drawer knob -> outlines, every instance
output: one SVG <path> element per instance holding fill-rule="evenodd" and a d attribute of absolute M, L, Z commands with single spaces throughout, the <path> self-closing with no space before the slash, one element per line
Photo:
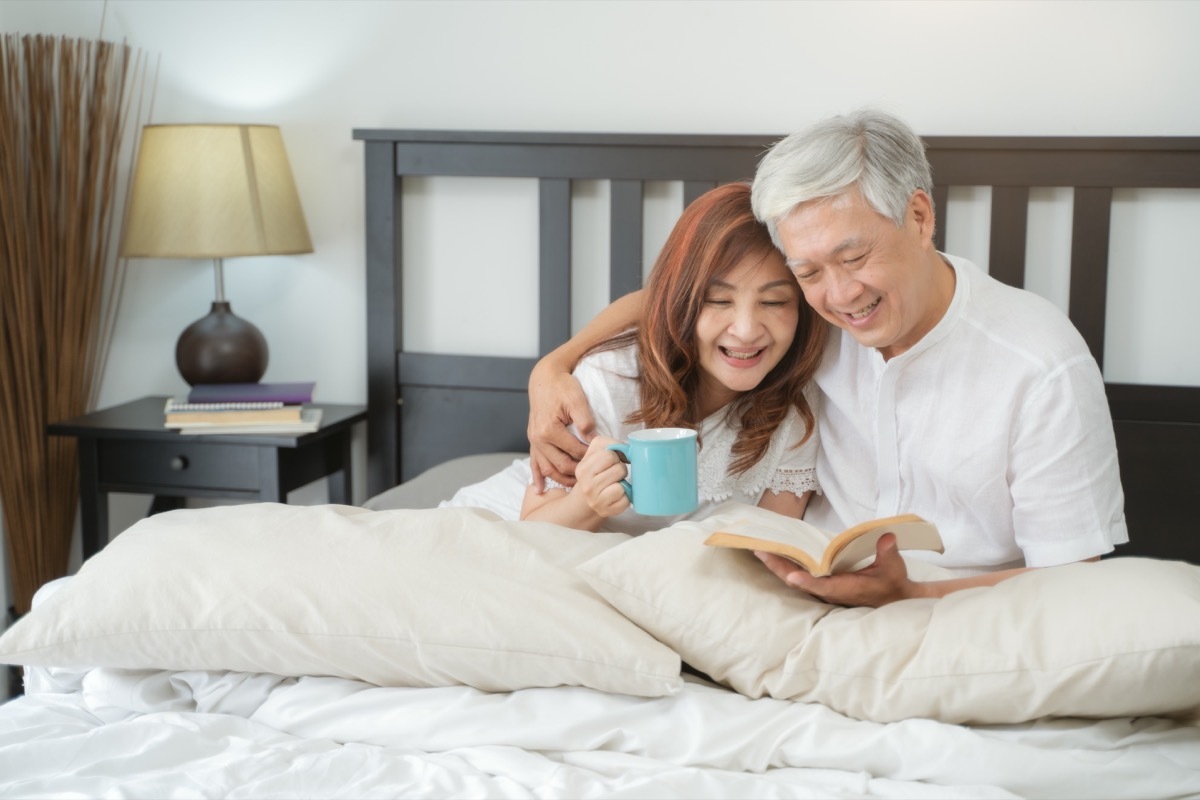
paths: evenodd
<path fill-rule="evenodd" d="M 181 471 L 187 468 L 188 464 L 188 459 L 184 456 L 180 455 L 172 458 L 170 462 L 170 468 L 175 471 Z"/>

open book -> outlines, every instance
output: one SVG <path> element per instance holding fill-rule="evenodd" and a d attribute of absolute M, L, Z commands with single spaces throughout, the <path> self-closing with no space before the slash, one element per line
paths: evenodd
<path fill-rule="evenodd" d="M 805 521 L 777 515 L 767 524 L 760 515 L 743 529 L 714 532 L 704 542 L 709 545 L 774 553 L 790 559 L 818 577 L 849 570 L 861 561 L 875 555 L 877 540 L 887 532 L 895 533 L 899 549 L 917 549 L 943 553 L 943 543 L 935 526 L 917 515 L 907 514 L 862 522 L 837 534 L 827 533 Z"/>

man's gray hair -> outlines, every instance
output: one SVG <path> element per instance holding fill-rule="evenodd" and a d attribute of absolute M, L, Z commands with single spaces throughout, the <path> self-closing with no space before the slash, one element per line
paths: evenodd
<path fill-rule="evenodd" d="M 920 188 L 932 196 L 932 177 L 923 142 L 907 124 L 892 115 L 873 109 L 863 109 L 847 115 L 832 117 L 782 139 L 769 150 L 758 167 L 752 186 L 752 206 L 756 217 L 767 226 L 773 241 L 779 248 L 778 223 L 801 203 L 837 196 L 856 186 L 873 209 L 902 226 L 912 192 Z"/>

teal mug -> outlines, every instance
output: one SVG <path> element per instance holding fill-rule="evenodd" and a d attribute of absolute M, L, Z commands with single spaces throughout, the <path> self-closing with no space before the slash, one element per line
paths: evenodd
<path fill-rule="evenodd" d="M 629 466 L 629 478 L 620 482 L 636 513 L 645 515 L 668 516 L 689 513 L 698 509 L 697 467 L 698 440 L 696 431 L 684 428 L 653 428 L 632 432 L 628 438 L 628 442 L 609 445 L 607 449 L 618 452 Z"/>

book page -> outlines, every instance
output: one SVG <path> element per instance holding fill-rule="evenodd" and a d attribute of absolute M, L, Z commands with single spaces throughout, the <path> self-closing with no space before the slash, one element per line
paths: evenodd
<path fill-rule="evenodd" d="M 736 520 L 724 530 L 714 533 L 706 540 L 706 544 L 753 550 L 761 550 L 775 553 L 791 559 L 811 570 L 820 562 L 823 550 L 833 537 L 823 532 L 808 522 L 773 514 L 769 522 L 758 516 L 753 520 Z"/>
<path fill-rule="evenodd" d="M 830 553 L 831 559 L 829 571 L 833 573 L 849 570 L 860 562 L 875 555 L 877 539 L 890 531 L 896 535 L 898 548 L 902 550 L 922 549 L 943 553 L 943 545 L 936 526 L 912 514 L 857 526 L 838 536 L 838 551 Z"/>

